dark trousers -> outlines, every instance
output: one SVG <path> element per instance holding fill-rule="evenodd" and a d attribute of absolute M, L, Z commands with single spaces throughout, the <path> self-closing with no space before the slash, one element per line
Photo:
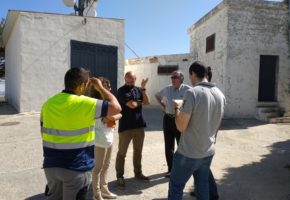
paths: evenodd
<path fill-rule="evenodd" d="M 176 141 L 178 146 L 179 142 L 180 136 L 181 133 L 177 130 L 175 123 L 175 118 L 172 116 L 165 114 L 163 118 L 163 128 L 165 147 L 165 154 L 168 168 L 168 172 L 170 172 L 172 167 L 173 158 L 175 146 L 175 139 Z"/>

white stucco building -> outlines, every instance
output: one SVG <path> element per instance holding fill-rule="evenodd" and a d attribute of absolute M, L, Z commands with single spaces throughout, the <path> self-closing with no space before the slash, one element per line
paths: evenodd
<path fill-rule="evenodd" d="M 65 73 L 69 68 L 80 66 L 89 68 L 93 74 L 103 75 L 111 78 L 112 84 L 115 89 L 123 83 L 124 65 L 124 20 L 103 18 L 87 17 L 86 18 L 78 16 L 18 11 L 9 11 L 6 20 L 4 32 L 4 38 L 6 61 L 6 82 L 5 95 L 6 101 L 15 107 L 17 111 L 21 112 L 26 111 L 39 111 L 44 101 L 50 96 L 64 89 L 64 77 Z"/>
<path fill-rule="evenodd" d="M 147 85 L 147 93 L 150 99 L 150 105 L 159 105 L 155 98 L 155 94 L 163 87 L 167 85 L 171 84 L 170 73 L 168 70 L 173 69 L 178 69 L 187 75 L 189 63 L 192 63 L 191 54 L 179 54 L 177 55 L 171 55 L 157 56 L 141 58 L 131 59 L 126 61 L 125 67 L 125 71 L 133 71 L 136 75 L 137 79 L 136 81 L 136 85 L 140 86 L 143 78 L 149 78 Z M 184 83 L 190 84 L 186 75 Z"/>
<path fill-rule="evenodd" d="M 288 8 L 286 4 L 282 2 L 275 2 L 259 0 L 225 0 L 202 18 L 189 29 L 191 52 L 195 60 L 199 60 L 203 61 L 214 69 L 214 76 L 219 77 L 215 80 L 219 86 L 224 92 L 227 98 L 226 116 L 231 117 L 253 117 L 258 113 L 261 106 L 273 105 L 284 111 L 290 111 L 290 69 L 289 52 L 288 29 Z M 206 49 L 211 47 L 213 44 L 213 49 Z"/>
<path fill-rule="evenodd" d="M 191 62 L 198 60 L 204 62 L 207 66 L 211 66 L 213 70 L 213 80 L 224 93 L 227 99 L 227 104 L 225 117 L 230 118 L 248 118 L 259 117 L 265 111 L 267 116 L 277 116 L 281 113 L 290 111 L 290 70 L 288 28 L 288 8 L 286 4 L 282 2 L 267 1 L 261 0 L 225 0 L 217 6 L 189 28 L 188 32 L 190 37 L 190 53 L 187 57 L 190 62 L 180 66 L 179 68 L 186 73 Z M 165 84 L 159 81 L 160 76 L 151 77 L 152 84 L 150 94 L 155 92 L 159 88 L 163 87 Z M 148 66 L 140 67 L 140 65 L 127 65 L 125 70 L 135 70 L 138 74 L 140 70 Z M 264 107 L 271 107 L 267 111 Z"/>

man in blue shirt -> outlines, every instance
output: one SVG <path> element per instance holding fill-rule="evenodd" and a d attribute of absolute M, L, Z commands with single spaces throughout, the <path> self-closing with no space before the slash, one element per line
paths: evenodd
<path fill-rule="evenodd" d="M 130 71 L 125 74 L 125 85 L 124 85 L 118 89 L 117 98 L 122 108 L 122 117 L 119 121 L 119 142 L 115 168 L 116 168 L 117 184 L 120 187 L 125 187 L 124 175 L 124 171 L 125 159 L 128 147 L 132 139 L 133 141 L 133 161 L 135 177 L 142 180 L 149 180 L 149 178 L 143 175 L 141 163 L 142 155 L 143 144 L 145 135 L 144 131 L 144 127 L 146 127 L 142 112 L 142 105 L 149 105 L 149 100 L 146 91 L 146 86 L 148 79 L 142 80 L 141 84 L 141 88 L 135 86 L 136 78 L 135 74 Z"/>

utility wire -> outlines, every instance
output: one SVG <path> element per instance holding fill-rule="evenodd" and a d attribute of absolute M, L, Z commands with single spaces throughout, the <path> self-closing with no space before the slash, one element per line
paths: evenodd
<path fill-rule="evenodd" d="M 88 13 L 92 7 L 92 6 L 95 1 L 93 0 L 92 1 L 90 5 L 89 4 L 88 6 L 89 1 L 87 0 L 85 2 L 87 5 L 87 8 L 89 6 L 89 8 L 86 13 L 85 15 L 83 12 L 83 16 L 84 18 L 82 22 L 82 23 L 84 26 L 87 22 L 87 18 L 86 18 Z"/>
<path fill-rule="evenodd" d="M 130 50 L 131 50 L 134 55 L 138 58 L 140 58 L 136 52 L 126 43 L 125 42 L 125 46 Z M 85 15 L 88 15 L 86 14 L 90 11 L 92 4 L 93 6 L 94 1 L 95 0 L 93 0 L 89 6 L 89 8 L 86 13 Z M 86 24 L 86 20 L 85 18 L 85 22 Z M 87 1 L 86 3 L 88 3 Z M 86 19 L 86 16 L 85 17 Z"/>
<path fill-rule="evenodd" d="M 129 46 L 126 42 L 125 45 L 129 50 L 130 50 L 134 53 L 132 54 L 136 54 L 134 55 L 138 58 L 140 58 L 135 51 L 131 48 Z"/>
<path fill-rule="evenodd" d="M 90 3 L 89 8 L 86 13 L 85 16 L 86 18 L 86 16 L 90 10 L 92 6 L 95 1 L 93 0 L 92 0 L 91 5 Z M 86 2 L 88 6 L 88 1 L 86 1 Z"/>

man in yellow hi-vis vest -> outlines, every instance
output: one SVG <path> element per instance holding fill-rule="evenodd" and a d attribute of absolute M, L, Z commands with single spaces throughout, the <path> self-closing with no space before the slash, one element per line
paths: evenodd
<path fill-rule="evenodd" d="M 65 84 L 65 90 L 49 98 L 44 104 L 41 111 L 41 129 L 43 144 L 44 161 L 43 166 L 47 182 L 48 190 L 47 194 L 49 200 L 86 200 L 87 192 L 91 179 L 91 170 L 94 166 L 94 124 L 96 118 L 114 115 L 120 112 L 121 108 L 116 98 L 108 90 L 104 89 L 99 79 L 95 78 L 89 78 L 89 72 L 83 68 L 72 68 L 66 72 L 64 80 Z M 98 100 L 81 95 L 84 93 L 89 82 L 108 100 Z"/>

